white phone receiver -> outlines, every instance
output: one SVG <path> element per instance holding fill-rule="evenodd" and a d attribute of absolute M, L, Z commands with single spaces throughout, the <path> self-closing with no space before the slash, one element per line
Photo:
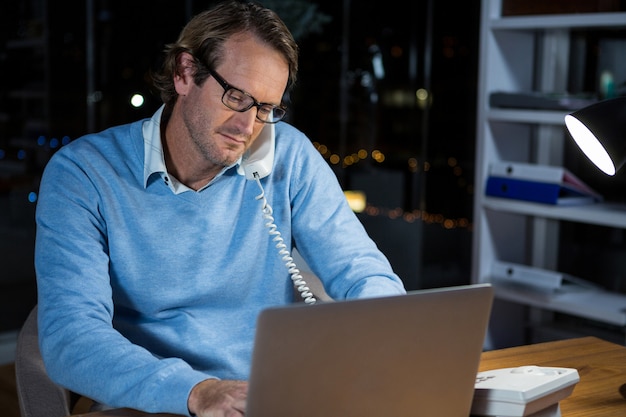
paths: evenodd
<path fill-rule="evenodd" d="M 243 155 L 241 164 L 238 168 L 239 175 L 245 175 L 246 179 L 251 180 L 255 180 L 255 174 L 260 178 L 266 177 L 271 172 L 273 164 L 275 148 L 275 128 L 274 124 L 266 124 L 257 138 L 248 150 Z"/>

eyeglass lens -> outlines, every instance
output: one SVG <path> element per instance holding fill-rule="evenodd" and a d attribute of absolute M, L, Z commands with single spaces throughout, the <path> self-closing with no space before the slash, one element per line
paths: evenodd
<path fill-rule="evenodd" d="M 282 119 L 285 113 L 285 109 L 268 104 L 257 103 L 253 97 L 246 93 L 234 87 L 230 86 L 230 88 L 225 91 L 222 98 L 223 104 L 233 110 L 240 112 L 245 112 L 253 107 L 257 107 L 257 118 L 263 122 L 274 123 Z"/>

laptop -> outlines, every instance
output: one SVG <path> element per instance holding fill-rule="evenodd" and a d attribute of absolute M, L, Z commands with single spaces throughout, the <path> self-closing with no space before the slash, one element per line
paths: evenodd
<path fill-rule="evenodd" d="M 249 383 L 246 417 L 334 417 L 429 416 L 468 417 L 470 413 L 476 377 L 493 299 L 493 290 L 489 284 L 469 285 L 414 291 L 404 295 L 272 308 L 262 311 L 258 320 Z"/>

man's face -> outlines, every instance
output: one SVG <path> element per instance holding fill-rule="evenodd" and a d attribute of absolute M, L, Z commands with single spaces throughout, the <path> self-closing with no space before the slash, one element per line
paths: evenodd
<path fill-rule="evenodd" d="M 179 89 L 178 103 L 181 107 L 181 113 L 187 133 L 189 151 L 197 152 L 197 156 L 212 166 L 221 168 L 237 161 L 258 136 L 265 124 L 256 119 L 257 108 L 253 107 L 245 112 L 237 112 L 230 109 L 222 103 L 223 88 L 213 77 L 209 77 L 201 87 L 189 82 Z M 237 35 L 224 43 L 225 55 L 219 67 L 214 69 L 227 83 L 250 94 L 259 102 L 279 105 L 286 86 L 289 74 L 288 66 L 282 55 L 250 35 Z"/>

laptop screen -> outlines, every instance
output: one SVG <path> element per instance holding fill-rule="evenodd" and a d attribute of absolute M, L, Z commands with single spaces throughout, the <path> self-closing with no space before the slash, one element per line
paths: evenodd
<path fill-rule="evenodd" d="M 316 304 L 311 306 L 302 304 L 268 309 L 259 314 L 249 385 L 247 417 L 318 417 L 323 416 L 362 417 L 434 415 L 467 417 L 470 412 L 476 375 L 482 351 L 493 298 L 493 289 L 487 284 L 472 285 L 416 291 L 404 295 Z"/>

